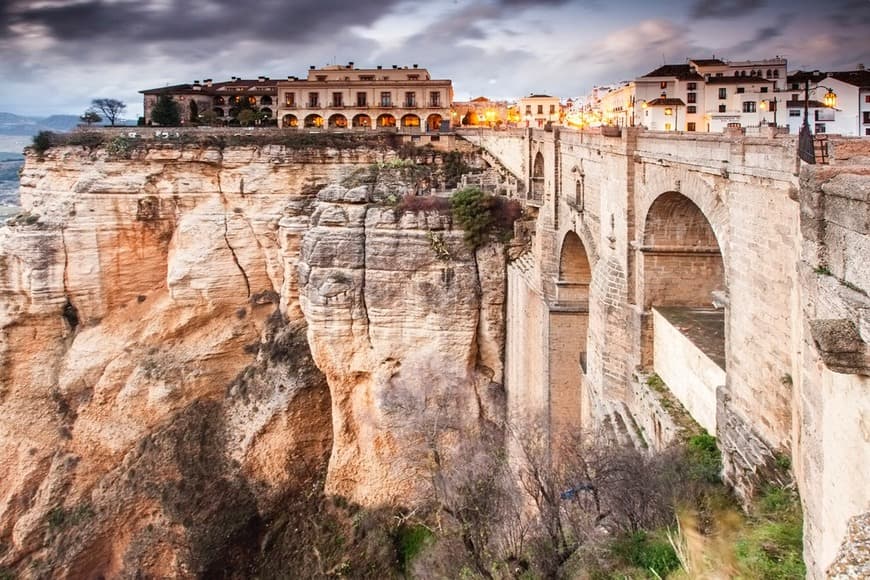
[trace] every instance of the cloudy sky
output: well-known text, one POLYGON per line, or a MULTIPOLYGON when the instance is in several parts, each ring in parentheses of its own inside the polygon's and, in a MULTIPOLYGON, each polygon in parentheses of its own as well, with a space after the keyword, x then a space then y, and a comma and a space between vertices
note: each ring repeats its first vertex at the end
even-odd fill
POLYGON ((485 94, 493 98, 511 98, 534 92, 547 92, 565 97, 585 94, 591 86, 635 77, 663 64, 714 56, 732 60, 786 56, 790 69, 851 70, 860 62, 870 66, 870 0, 426 0, 0 0, 0 111, 32 115, 59 113, 80 114, 94 97, 116 97, 128 103, 127 117, 139 116, 142 105, 138 90, 206 78, 305 75, 308 66, 354 61, 358 67, 420 64, 436 78, 452 78, 457 100, 485 94))

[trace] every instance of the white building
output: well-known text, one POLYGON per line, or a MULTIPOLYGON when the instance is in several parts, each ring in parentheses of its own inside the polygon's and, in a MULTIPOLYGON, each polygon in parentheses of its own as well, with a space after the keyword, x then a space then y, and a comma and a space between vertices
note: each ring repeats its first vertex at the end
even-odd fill
POLYGON ((810 129, 815 133, 834 133, 849 136, 870 136, 870 73, 860 65, 857 69, 852 71, 825 72, 815 71, 810 72, 798 71, 790 75, 784 101, 788 116, 781 122, 788 125, 790 132, 797 133, 803 123, 805 86, 809 82, 809 99, 808 108, 810 129), (825 98, 830 92, 836 95, 836 104, 832 107, 825 105, 825 98))

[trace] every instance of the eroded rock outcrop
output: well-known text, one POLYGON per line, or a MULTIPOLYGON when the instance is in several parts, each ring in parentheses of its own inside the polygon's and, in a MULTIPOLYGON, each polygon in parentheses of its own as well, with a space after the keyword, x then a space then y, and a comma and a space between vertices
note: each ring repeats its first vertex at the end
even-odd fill
POLYGON ((384 194, 382 183, 356 189, 322 188, 396 154, 385 149, 293 149, 275 146, 226 148, 159 144, 137 148, 128 160, 112 157, 103 148, 56 147, 40 158, 30 154, 22 179, 22 201, 28 217, 0 230, 0 511, 0 567, 35 577, 194 577, 220 567, 227 546, 252 539, 298 487, 322 474, 332 448, 327 489, 369 503, 413 498, 418 470, 412 458, 427 459, 419 429, 432 426, 437 439, 470 437, 500 420, 503 277, 502 250, 493 247, 471 253, 444 216, 404 214, 370 203, 371 190, 384 194), (431 240, 443 239, 451 259, 439 259, 431 240))
POLYGON ((467 249, 460 231, 451 230, 450 217, 433 213, 400 213, 390 208, 368 205, 368 189, 332 187, 321 191, 303 244, 300 268, 300 300, 307 322, 314 359, 329 381, 332 396, 334 443, 327 482, 328 490, 367 504, 420 498, 421 488, 431 476, 431 453, 444 454, 437 461, 451 462, 450 451, 460 438, 473 439, 488 425, 502 424, 502 365, 504 285, 504 260, 502 247, 488 247, 476 252, 467 249))

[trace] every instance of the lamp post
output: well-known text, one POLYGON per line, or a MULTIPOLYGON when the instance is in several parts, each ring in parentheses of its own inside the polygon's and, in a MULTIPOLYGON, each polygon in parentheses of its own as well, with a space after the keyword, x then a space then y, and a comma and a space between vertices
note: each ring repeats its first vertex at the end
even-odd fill
MULTIPOLYGON (((809 78, 805 79, 804 96, 804 117, 802 126, 800 130, 799 137, 798 155, 800 159, 810 164, 815 164, 815 153, 814 140, 810 129, 808 120, 809 84, 809 78)), ((829 87, 817 84, 816 88, 824 88, 828 90, 823 99, 825 106, 832 108, 836 107, 837 99, 837 94, 829 87)))
POLYGON ((762 100, 759 106, 763 110, 767 109, 770 106, 769 103, 772 103, 772 107, 770 109, 774 115, 773 119, 775 128, 777 125, 777 113, 778 105, 777 107, 778 100, 774 95, 774 98, 769 100, 762 100))

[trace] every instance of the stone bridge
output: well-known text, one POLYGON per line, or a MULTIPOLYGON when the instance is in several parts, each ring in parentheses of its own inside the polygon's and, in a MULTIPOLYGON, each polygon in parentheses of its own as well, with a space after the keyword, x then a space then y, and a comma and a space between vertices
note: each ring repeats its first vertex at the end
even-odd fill
POLYGON ((623 440, 657 449, 666 446, 686 429, 685 412, 717 438, 725 463, 725 476, 746 499, 765 481, 789 482, 792 473, 800 489, 805 515, 805 556, 811 577, 822 577, 837 555, 850 519, 870 509, 870 302, 870 139, 830 139, 830 165, 801 167, 794 138, 771 133, 757 136, 661 133, 632 129, 581 132, 557 128, 553 130, 470 131, 463 134, 516 177, 528 214, 529 250, 508 267, 506 378, 510 412, 543 417, 554 442, 570 428, 610 428, 623 440))

